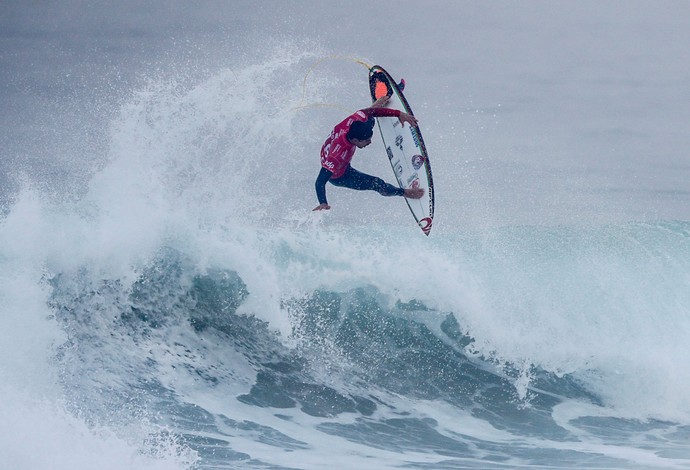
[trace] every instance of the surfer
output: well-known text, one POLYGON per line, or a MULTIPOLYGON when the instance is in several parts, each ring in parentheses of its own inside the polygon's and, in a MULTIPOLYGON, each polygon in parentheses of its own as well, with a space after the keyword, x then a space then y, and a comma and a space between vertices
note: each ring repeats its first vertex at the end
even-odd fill
POLYGON ((361 109, 347 118, 336 126, 324 143, 321 150, 321 163, 322 167, 316 181, 315 186, 319 205, 313 211, 330 209, 326 196, 326 183, 330 181, 334 185, 357 190, 373 190, 384 196, 402 196, 406 198, 419 199, 424 195, 424 188, 413 188, 405 189, 391 185, 379 178, 358 171, 351 167, 350 163, 357 148, 364 148, 370 144, 375 123, 374 117, 397 117, 403 126, 406 122, 414 126, 418 123, 414 116, 397 110, 383 107, 389 101, 389 96, 383 96, 374 102, 370 108, 361 109))

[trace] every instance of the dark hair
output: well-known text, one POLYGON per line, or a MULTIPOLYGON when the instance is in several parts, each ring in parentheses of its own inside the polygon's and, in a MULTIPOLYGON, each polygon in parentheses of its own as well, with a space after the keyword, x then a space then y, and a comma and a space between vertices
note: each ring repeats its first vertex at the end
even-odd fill
POLYGON ((362 122, 364 121, 356 121, 352 123, 348 132, 346 135, 347 139, 352 140, 350 139, 366 140, 372 137, 373 133, 373 118, 370 123, 370 121, 362 122))

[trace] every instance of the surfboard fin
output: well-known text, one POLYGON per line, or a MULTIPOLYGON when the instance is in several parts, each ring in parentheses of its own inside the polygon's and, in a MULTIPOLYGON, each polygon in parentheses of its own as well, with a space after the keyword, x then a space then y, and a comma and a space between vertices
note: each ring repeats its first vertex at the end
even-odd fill
POLYGON ((401 78, 400 83, 397 84, 398 89, 401 91, 403 91, 406 83, 404 79, 402 79, 401 78))

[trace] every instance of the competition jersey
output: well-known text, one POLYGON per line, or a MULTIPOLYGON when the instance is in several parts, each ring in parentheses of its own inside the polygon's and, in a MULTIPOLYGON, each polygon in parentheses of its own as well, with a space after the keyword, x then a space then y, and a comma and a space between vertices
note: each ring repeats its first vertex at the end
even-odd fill
POLYGON ((353 122, 358 121, 366 122, 373 117, 396 117, 400 115, 400 111, 386 108, 367 108, 358 111, 350 116, 334 127, 334 129, 324 143, 321 150, 321 161, 322 167, 332 172, 331 180, 339 178, 344 174, 350 163, 357 147, 348 141, 346 136, 353 122))

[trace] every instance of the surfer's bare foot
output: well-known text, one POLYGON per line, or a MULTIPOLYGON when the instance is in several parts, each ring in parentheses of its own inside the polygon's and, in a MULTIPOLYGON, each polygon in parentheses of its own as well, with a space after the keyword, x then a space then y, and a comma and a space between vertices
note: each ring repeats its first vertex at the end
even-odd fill
POLYGON ((415 199, 419 199, 423 196, 425 192, 423 188, 409 188, 404 190, 404 195, 402 195, 406 198, 415 199))

